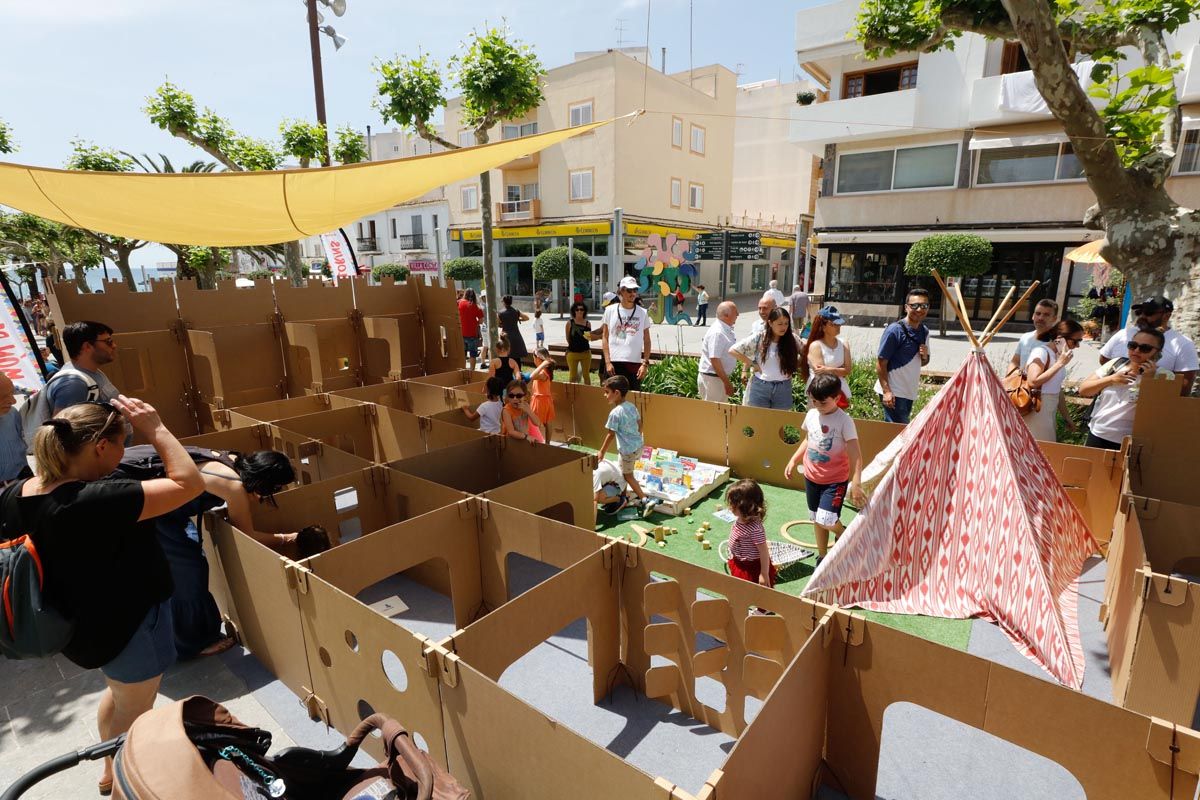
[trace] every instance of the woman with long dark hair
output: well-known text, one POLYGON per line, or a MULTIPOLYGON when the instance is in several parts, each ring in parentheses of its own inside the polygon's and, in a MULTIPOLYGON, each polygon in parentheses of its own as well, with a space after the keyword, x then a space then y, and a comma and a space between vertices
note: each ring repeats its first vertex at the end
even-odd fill
POLYGON ((570 308, 570 318, 566 325, 565 333, 567 345, 566 357, 569 381, 590 384, 590 377, 592 356, 590 342, 601 338, 601 334, 592 332, 592 328, 587 317, 587 306, 582 302, 574 302, 570 308))
POLYGON ((851 395, 848 379, 853 363, 849 345, 838 337, 845 322, 835 306, 827 306, 818 311, 808 338, 801 353, 800 374, 807 387, 817 374, 832 374, 840 379, 841 395, 838 399, 838 407, 848 409, 851 395))
POLYGON ((749 369, 751 376, 745 391, 744 405, 785 410, 794 409, 792 393, 792 376, 798 371, 800 360, 799 354, 800 346, 792 329, 790 315, 784 308, 775 308, 768 315, 764 332, 750 336, 736 343, 729 352, 749 369))

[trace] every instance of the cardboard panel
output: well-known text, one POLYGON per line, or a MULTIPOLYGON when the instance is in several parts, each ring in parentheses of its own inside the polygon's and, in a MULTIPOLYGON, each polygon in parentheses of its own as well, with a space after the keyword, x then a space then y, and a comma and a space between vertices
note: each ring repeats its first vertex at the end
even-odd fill
POLYGON ((185 349, 177 334, 180 329, 174 326, 171 330, 153 330, 127 333, 120 330, 116 335, 117 359, 102 369, 122 394, 149 402, 157 411, 168 429, 180 436, 192 435, 200 431, 190 403, 192 380, 189 372, 185 349))
POLYGON ((308 567, 324 580, 351 596, 380 581, 433 559, 441 559, 449 572, 449 585, 444 587, 452 601, 457 627, 465 627, 471 622, 482 603, 479 544, 475 508, 466 500, 384 528, 309 559, 308 567))
POLYGON ((286 395, 286 387, 277 328, 271 323, 223 326, 209 330, 189 329, 187 333, 197 391, 202 402, 229 408, 279 399, 286 395))
POLYGON ((478 420, 472 422, 459 410, 448 410, 429 417, 421 418, 425 424, 427 450, 434 450, 489 436, 478 429, 478 420))
MULTIPOLYGON (((594 703, 608 695, 608 679, 620 660, 620 647, 617 585, 612 576, 613 562, 611 553, 596 552, 532 588, 468 626, 454 635, 454 651, 485 676, 496 681, 513 662, 576 619, 586 617, 588 624, 588 661, 592 670, 594 703)), ((611 543, 607 548, 619 546, 611 543)))
POLYGON ((635 393, 636 403, 642 416, 644 436, 647 445, 664 447, 707 463, 722 465, 727 464, 726 439, 726 413, 723 405, 696 399, 640 393, 635 393))
POLYGON ((89 320, 105 323, 114 329, 118 335, 143 331, 174 330, 180 320, 176 302, 174 282, 170 280, 152 281, 150 291, 132 292, 123 280, 104 282, 104 293, 80 293, 75 283, 47 283, 46 291, 51 317, 55 321, 60 332, 70 323, 89 320))
POLYGON ((412 378, 411 382, 416 383, 447 387, 457 387, 479 382, 486 377, 486 373, 459 368, 442 372, 432 373, 412 378))
POLYGON ((825 645, 824 630, 818 629, 805 642, 770 695, 754 721, 736 743, 715 785, 717 797, 726 796, 787 799, 808 796, 821 763, 825 735, 830 657, 825 645), (780 738, 786 741, 787 758, 778 758, 780 738))
POLYGON ((229 418, 230 424, 224 427, 241 427, 233 424, 235 414, 242 418, 249 418, 257 421, 268 422, 322 412, 331 408, 329 395, 302 395, 281 400, 275 400, 228 409, 228 414, 222 416, 229 418))
POLYGON ((445 286, 416 282, 418 301, 421 308, 424 333, 424 370, 427 375, 461 367, 465 362, 465 350, 457 307, 456 291, 452 284, 445 286))
POLYGON ((1106 545, 1111 537, 1113 517, 1116 512, 1123 476, 1124 453, 1050 442, 1039 442, 1039 446, 1059 479, 1068 490, 1088 525, 1090 531, 1101 545, 1106 545))
POLYGON ((324 448, 305 436, 280 429, 264 423, 257 423, 249 427, 237 428, 190 437, 180 440, 186 445, 226 451, 249 453, 257 450, 270 449, 285 453, 291 461, 299 482, 303 485, 349 473, 363 470, 371 466, 371 462, 333 448, 324 448))
POLYGON ((1134 494, 1180 503, 1196 503, 1196 481, 1193 471, 1178 467, 1200 450, 1200 398, 1179 396, 1179 385, 1177 381, 1154 380, 1142 384, 1133 429, 1133 444, 1130 453, 1130 489, 1134 494))
POLYGON ((214 594, 222 613, 232 619, 244 644, 268 670, 299 696, 306 697, 305 687, 311 686, 304 636, 300 621, 298 600, 284 570, 290 561, 236 529, 217 513, 210 512, 204 516, 205 548, 214 572, 222 577, 214 594))
POLYGON ((419 316, 415 313, 388 316, 364 316, 359 331, 364 383, 399 380, 420 375, 425 370, 422 359, 423 345, 423 335, 419 316))
MULTIPOLYGON (((327 721, 345 734, 352 730, 367 711, 381 712, 401 722, 413 735, 420 734, 435 761, 445 766, 446 760, 437 674, 430 675, 425 668, 424 638, 403 629, 315 575, 304 575, 299 601, 303 628, 309 644, 307 654, 312 680, 309 685, 327 713, 327 721)), ((381 756, 379 740, 369 736, 364 746, 377 758, 381 756)))
POLYGON ((387 277, 377 284, 371 284, 364 278, 355 278, 353 283, 356 309, 365 316, 383 316, 397 314, 415 314, 419 306, 416 282, 407 282, 395 283, 393 278, 387 277))
POLYGON ((1133 651, 1128 685, 1123 704, 1125 708, 1187 726, 1193 725, 1200 693, 1200 584, 1143 569, 1139 574, 1143 588, 1139 625, 1133 651))
POLYGON ((273 283, 276 306, 285 321, 339 320, 348 320, 355 310, 354 291, 349 281, 340 281, 338 285, 321 280, 310 278, 302 286, 296 287, 289 281, 277 281, 273 283))
MULTIPOLYGON (((541 469, 525 477, 510 481, 484 492, 484 496, 493 501, 536 514, 547 516, 590 531, 595 529, 596 511, 591 481, 592 459, 585 456, 574 461, 541 469)), ((538 450, 553 449, 542 445, 535 445, 538 450)), ((524 441, 514 443, 518 445, 525 445, 524 441)))
POLYGON ((255 282, 253 287, 236 288, 234 280, 218 280, 216 290, 198 290, 194 281, 180 281, 175 284, 179 307, 179 315, 189 328, 208 329, 216 327, 239 325, 272 323, 276 321, 276 312, 272 281, 263 279, 255 282))
POLYGON ((359 337, 353 319, 349 317, 342 319, 324 319, 295 322, 288 321, 283 323, 288 379, 288 393, 292 396, 360 386, 362 373, 359 337))
POLYGON ((611 408, 605 399, 603 391, 598 387, 574 383, 563 384, 565 399, 564 406, 572 410, 573 435, 583 446, 599 449, 605 435, 605 424, 611 408))
POLYGON ((1105 626, 1114 702, 1123 705, 1130 681, 1132 660, 1142 613, 1142 592, 1143 588, 1142 569, 1146 564, 1145 548, 1137 515, 1130 510, 1128 514, 1118 516, 1125 523, 1114 529, 1109 551, 1105 585, 1105 609, 1108 615, 1105 626))
POLYGON ((357 388, 341 390, 329 393, 331 408, 339 408, 362 402, 368 402, 410 412, 414 411, 408 393, 408 383, 400 380, 391 380, 378 383, 368 384, 357 388))
POLYGON ((405 389, 409 402, 410 412, 423 416, 431 416, 447 410, 456 410, 465 405, 476 407, 487 398, 484 395, 470 391, 465 387, 444 387, 408 381, 405 389))
MULTIPOLYGON (((369 404, 360 405, 280 420, 274 423, 280 428, 302 434, 308 438, 318 440, 327 446, 339 448, 372 462, 384 461, 381 457, 382 446, 376 421, 376 406, 369 404)), ((419 431, 414 422, 411 440, 406 448, 412 452, 423 452, 419 431)))

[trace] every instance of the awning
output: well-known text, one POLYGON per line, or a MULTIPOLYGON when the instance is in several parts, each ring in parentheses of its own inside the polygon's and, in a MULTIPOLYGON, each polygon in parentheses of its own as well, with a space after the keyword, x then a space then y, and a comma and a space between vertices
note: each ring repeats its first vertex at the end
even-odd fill
POLYGON ((284 242, 334 230, 353 221, 417 197, 434 188, 462 180, 608 124, 611 120, 485 145, 396 160, 317 169, 197 174, 110 173, 49 169, 0 162, 0 204, 69 225, 126 238, 165 243, 231 247, 284 242))
POLYGON ((969 142, 969 150, 978 150, 1027 146, 1065 142, 1069 140, 1064 132, 1020 135, 1012 135, 976 133, 969 142))

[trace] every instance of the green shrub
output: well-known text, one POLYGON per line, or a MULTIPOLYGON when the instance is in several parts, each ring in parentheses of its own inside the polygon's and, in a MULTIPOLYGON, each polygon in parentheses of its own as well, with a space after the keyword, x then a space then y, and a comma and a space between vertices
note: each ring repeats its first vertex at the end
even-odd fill
POLYGON ((380 282, 386 277, 392 277, 396 283, 402 282, 407 280, 410 274, 410 268, 404 265, 395 263, 376 264, 372 269, 371 273, 372 277, 376 282, 380 282))
POLYGON ((698 373, 698 359, 690 356, 666 356, 660 361, 650 366, 642 383, 642 390, 653 393, 698 399, 697 377, 698 373))
POLYGON ((968 277, 982 275, 990 269, 992 256, 992 243, 981 236, 970 234, 935 234, 917 241, 910 249, 906 258, 905 271, 907 275, 929 275, 935 269, 944 276, 968 277))
MULTIPOLYGON (((570 273, 570 266, 568 258, 568 249, 565 245, 548 249, 535 256, 533 264, 533 278, 538 281, 548 281, 569 279, 570 273)), ((591 267, 591 260, 587 253, 575 247, 573 258, 575 275, 588 274, 591 267)))
POLYGON ((459 281, 470 281, 483 279, 483 268, 482 263, 479 259, 467 257, 461 257, 445 261, 444 266, 444 274, 449 279, 459 281))
POLYGON ((252 280, 268 279, 273 278, 274 274, 270 269, 257 269, 246 274, 242 277, 252 280))

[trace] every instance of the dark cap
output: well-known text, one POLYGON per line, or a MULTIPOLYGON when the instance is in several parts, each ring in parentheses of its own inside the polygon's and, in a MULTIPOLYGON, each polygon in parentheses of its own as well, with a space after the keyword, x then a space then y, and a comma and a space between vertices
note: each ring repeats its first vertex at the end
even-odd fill
POLYGON ((1173 303, 1168 298, 1161 296, 1152 296, 1132 305, 1132 310, 1146 314, 1154 314, 1162 311, 1173 312, 1173 303))

